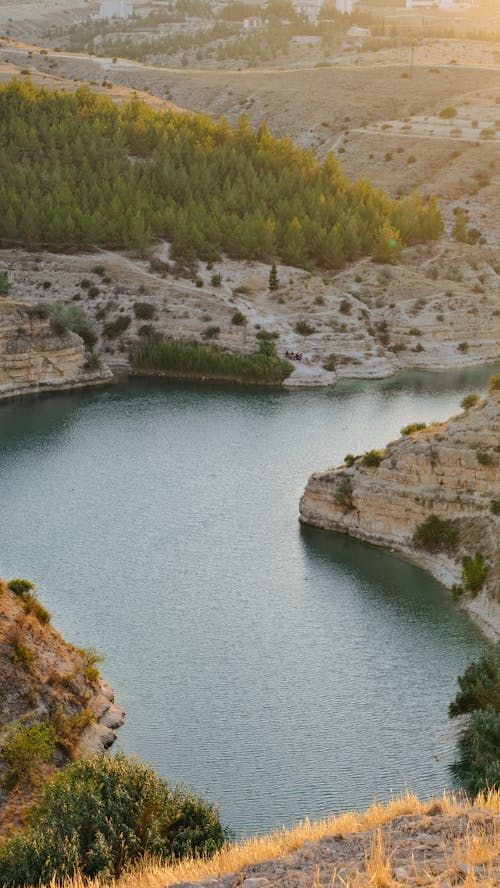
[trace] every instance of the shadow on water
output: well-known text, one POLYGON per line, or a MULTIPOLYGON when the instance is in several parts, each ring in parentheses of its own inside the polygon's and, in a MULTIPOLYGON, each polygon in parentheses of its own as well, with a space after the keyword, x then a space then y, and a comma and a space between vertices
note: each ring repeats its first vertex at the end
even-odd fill
POLYGON ((426 571, 402 554, 355 539, 346 534, 327 531, 301 524, 300 535, 305 559, 311 576, 321 581, 316 583, 316 590, 325 589, 325 573, 331 576, 331 591, 334 595, 338 590, 338 581, 333 580, 339 575, 344 576, 349 585, 349 596, 362 596, 364 606, 378 620, 385 611, 384 619, 392 623, 395 617, 402 633, 412 632, 416 620, 420 632, 442 638, 450 631, 455 635, 462 632, 465 638, 483 643, 484 637, 469 615, 455 602, 450 592, 426 571))

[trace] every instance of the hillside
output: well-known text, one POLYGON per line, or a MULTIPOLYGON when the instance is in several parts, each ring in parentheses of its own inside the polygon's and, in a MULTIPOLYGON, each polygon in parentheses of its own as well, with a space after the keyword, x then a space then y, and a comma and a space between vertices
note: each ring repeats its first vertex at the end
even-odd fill
POLYGON ((489 397, 446 422, 416 431, 388 444, 384 451, 349 458, 343 466, 311 475, 300 503, 300 521, 326 529, 345 532, 366 541, 398 549, 416 558, 448 585, 460 584, 457 593, 470 611, 492 634, 500 634, 500 551, 498 545, 500 530, 500 474, 499 470, 500 412, 500 391, 492 387, 489 397), (412 535, 434 515, 441 523, 431 524, 424 542, 422 537, 415 543, 412 535), (464 558, 473 560, 464 576, 464 558), (480 574, 471 580, 469 573, 480 574))
POLYGON ((25 771, 6 781, 17 765, 12 760, 6 761, 5 748, 13 732, 39 725, 50 725, 54 732, 57 743, 48 763, 41 763, 40 774, 46 776, 54 769, 62 766, 72 757, 100 751, 113 743, 115 736, 113 729, 123 724, 123 713, 114 703, 113 692, 100 676, 95 666, 96 657, 94 651, 77 649, 64 641, 47 620, 48 615, 30 591, 23 595, 13 594, 4 582, 0 582, 0 832, 22 820, 24 807, 32 798, 38 784, 38 774, 29 774, 30 762, 26 764, 25 771))
POLYGON ((10 300, 0 299, 0 399, 28 393, 35 393, 47 390, 73 388, 106 381, 112 375, 104 368, 92 369, 87 363, 88 358, 83 341, 77 334, 68 331, 55 333, 46 310, 10 300))

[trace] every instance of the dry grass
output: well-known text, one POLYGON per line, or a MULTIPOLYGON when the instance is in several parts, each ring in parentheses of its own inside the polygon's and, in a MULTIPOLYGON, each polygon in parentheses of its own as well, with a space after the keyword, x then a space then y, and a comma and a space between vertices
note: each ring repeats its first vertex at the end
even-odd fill
MULTIPOLYGON (((500 813, 500 792, 493 792, 479 796, 474 805, 463 797, 446 793, 438 800, 422 802, 409 791, 384 805, 374 802, 365 813, 348 812, 313 822, 307 819, 290 829, 283 828, 263 836, 257 836, 227 846, 210 859, 187 859, 171 865, 148 859, 144 860, 139 867, 124 874, 113 884, 113 888, 164 888, 180 881, 196 881, 225 875, 297 851, 306 841, 313 842, 327 835, 355 835, 367 830, 375 830, 370 849, 365 856, 364 865, 352 878, 341 877, 333 870, 327 886, 317 873, 313 880, 316 888, 329 888, 334 885, 345 888, 395 888, 399 883, 394 879, 391 854, 384 844, 387 839, 380 830, 396 817, 418 815, 460 815, 471 811, 473 807, 496 814, 500 813)), ((452 872, 457 861, 471 867, 461 883, 466 888, 499 888, 489 868, 500 854, 500 833, 498 829, 489 832, 474 827, 472 818, 470 829, 463 838, 452 843, 449 852, 449 867, 452 872), (481 873, 471 868, 481 866, 481 873)), ((110 888, 97 880, 87 880, 77 877, 65 883, 64 888, 110 888)), ((433 880, 413 884, 433 885, 433 880)))

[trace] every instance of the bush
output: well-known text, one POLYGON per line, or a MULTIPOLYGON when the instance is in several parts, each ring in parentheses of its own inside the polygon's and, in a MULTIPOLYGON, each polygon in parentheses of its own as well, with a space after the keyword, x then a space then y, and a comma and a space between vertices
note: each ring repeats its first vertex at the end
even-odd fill
POLYGON ((296 333, 302 336, 308 336, 313 334, 317 330, 305 320, 301 320, 296 323, 294 329, 296 333))
POLYGON ((476 595, 480 590, 484 584, 489 568, 482 555, 478 552, 474 557, 466 556, 463 559, 462 581, 467 591, 476 595))
POLYGON ((493 454, 486 451, 477 451, 476 456, 477 460, 481 465, 488 466, 494 465, 495 461, 493 454))
POLYGON ((345 465, 349 467, 353 465, 356 459, 354 455, 349 453, 345 456, 344 461, 345 465))
POLYGON ((451 718, 477 710, 490 707, 500 714, 500 641, 494 645, 490 645, 478 660, 468 664, 463 675, 458 678, 459 691, 449 707, 449 714, 451 718))
POLYGON ((451 106, 448 106, 444 108, 439 112, 439 116, 444 119, 448 119, 453 118, 456 116, 457 112, 455 108, 451 106))
POLYGON ((27 829, 6 840, 0 848, 0 869, 5 886, 18 886, 71 877, 78 872, 91 878, 98 876, 106 878, 118 877, 123 869, 147 854, 159 859, 181 858, 187 855, 211 855, 223 845, 227 835, 221 825, 216 808, 187 790, 178 787, 172 788, 150 768, 119 754, 115 757, 98 756, 73 763, 45 783, 38 803, 30 810, 27 829))
POLYGON ((42 623, 49 623, 51 615, 49 611, 40 603, 35 595, 31 593, 26 593, 22 596, 23 600, 23 608, 26 614, 32 614, 42 623))
POLYGON ((247 321, 247 317, 240 311, 236 311, 233 315, 231 319, 231 324, 238 326, 242 326, 246 325, 247 321))
POLYGON ((11 769, 11 782, 13 770, 19 777, 25 776, 31 778, 39 769, 42 764, 50 760, 56 746, 55 732, 51 724, 47 721, 42 721, 35 725, 17 725, 11 732, 2 750, 2 756, 11 769))
POLYGON ((91 349, 95 343, 97 338, 95 332, 91 326, 85 311, 81 306, 75 305, 66 305, 62 303, 56 303, 50 306, 50 312, 52 316, 52 328, 57 335, 62 335, 69 330, 74 332, 82 338, 87 348, 91 349))
POLYGON ((500 374, 491 377, 489 385, 489 392, 492 393, 500 390, 500 374))
POLYGON ((378 467, 382 460, 382 454, 377 450, 373 449, 364 453, 361 459, 361 464, 366 467, 378 467))
POLYGON ((26 579, 20 578, 14 578, 9 581, 7 585, 9 590, 15 595, 22 596, 26 593, 32 592, 35 588, 35 585, 30 581, 26 579))
POLYGON ((461 735, 458 746, 458 757, 451 767, 452 775, 474 796, 483 790, 500 788, 500 715, 492 709, 487 709, 474 712, 468 725, 461 735))
POLYGON ((346 476, 340 479, 335 491, 334 498, 336 503, 343 508, 344 512, 353 510, 354 506, 352 498, 353 492, 353 487, 352 480, 346 476))
POLYGON ((460 404, 463 410, 467 410, 474 406, 479 402, 480 398, 478 394, 472 393, 463 398, 460 404))
POLYGON ((424 422, 415 422, 402 427, 400 431, 403 436, 409 435, 417 431, 427 428, 427 424, 424 422))
POLYGON ((492 500, 490 506, 490 511, 495 515, 500 515, 500 500, 492 500))
POLYGON ((127 330, 131 322, 131 318, 126 315, 121 315, 104 325, 103 330, 103 336, 109 339, 113 339, 117 338, 127 330))
POLYGON ((8 277, 7 273, 2 271, 0 274, 0 296, 4 296, 7 295, 9 288, 9 284, 8 277))
POLYGON ((211 282, 212 286, 216 287, 220 287, 222 283, 222 277, 220 273, 216 273, 211 276, 211 282))
POLYGON ((462 342, 457 345, 457 350, 463 353, 464 353, 468 352, 469 348, 469 346, 468 342, 462 342))
POLYGON ((136 318, 142 320, 150 320, 154 317, 155 313, 155 308, 152 303, 144 302, 135 302, 133 305, 133 310, 136 318))
POLYGON ((343 299, 340 303, 339 308, 339 312, 346 315, 351 314, 351 308, 352 310, 351 304, 347 299, 343 299))
POLYGON ((423 549, 431 553, 443 552, 448 552, 455 549, 459 540, 459 532, 458 527, 455 521, 448 519, 442 519, 435 515, 430 515, 427 519, 416 528, 412 540, 415 547, 423 549))
POLYGON ((216 325, 212 325, 207 327, 203 330, 201 335, 206 339, 211 339, 218 338, 220 331, 220 326, 216 325))

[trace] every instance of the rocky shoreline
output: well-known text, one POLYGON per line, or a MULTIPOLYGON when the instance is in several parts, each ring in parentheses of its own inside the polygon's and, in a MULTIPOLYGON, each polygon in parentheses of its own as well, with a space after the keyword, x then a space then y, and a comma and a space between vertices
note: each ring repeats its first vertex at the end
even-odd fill
POLYGON ((500 532, 500 516, 493 511, 495 502, 500 499, 499 445, 500 437, 500 392, 494 391, 482 402, 444 423, 417 431, 388 444, 385 450, 371 459, 357 456, 351 464, 311 475, 300 503, 300 521, 324 529, 347 533, 366 542, 396 550, 412 558, 448 587, 459 586, 462 580, 463 559, 480 553, 486 561, 487 573, 481 589, 474 595, 466 590, 459 596, 461 601, 486 634, 493 638, 500 638, 500 555, 498 543, 500 532), (452 551, 427 551, 414 545, 413 534, 432 514, 457 528, 458 542, 452 551))

